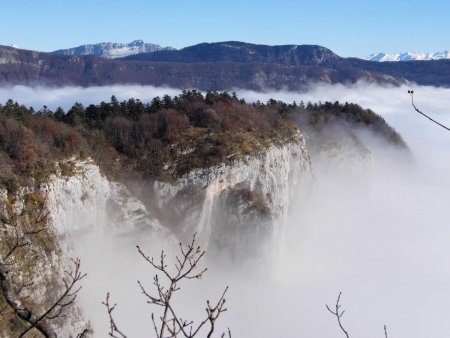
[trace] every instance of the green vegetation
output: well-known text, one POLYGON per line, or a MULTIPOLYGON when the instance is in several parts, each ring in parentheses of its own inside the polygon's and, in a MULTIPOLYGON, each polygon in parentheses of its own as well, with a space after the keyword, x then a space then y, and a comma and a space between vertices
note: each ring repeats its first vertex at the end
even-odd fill
POLYGON ((0 175, 0 187, 6 189, 9 197, 13 196, 17 191, 19 188, 19 184, 16 178, 14 177, 1 177, 0 175))
POLYGON ((116 175, 128 172, 150 178, 171 180, 195 168, 203 168, 260 151, 271 145, 280 143, 297 132, 297 127, 289 117, 305 116, 311 126, 318 126, 332 120, 341 120, 370 127, 396 143, 403 142, 398 134, 379 116, 354 104, 324 103, 314 104, 289 104, 271 99, 265 104, 258 102, 248 105, 234 94, 213 92, 202 93, 194 91, 184 91, 178 96, 155 97, 149 104, 135 99, 120 102, 113 96, 111 101, 85 107, 77 102, 66 112, 60 107, 53 112, 45 106, 38 112, 10 100, 0 107, 0 186, 5 187, 10 194, 17 188, 17 184, 29 183, 32 177, 35 183, 41 183, 49 174, 58 172, 68 176, 73 175, 73 166, 64 160, 71 157, 84 158, 91 155, 109 173, 116 175))
MULTIPOLYGON (((206 96, 196 91, 184 91, 176 97, 165 96, 161 98, 157 97, 147 104, 135 99, 120 102, 113 96, 111 101, 85 107, 79 103, 75 103, 66 113, 59 107, 54 113, 46 107, 36 112, 10 100, 4 106, 0 106, 0 156, 5 158, 0 169, 0 177, 33 178, 39 181, 57 171, 69 176, 72 171, 68 164, 55 165, 56 161, 73 156, 91 156, 97 159, 99 163, 110 170, 128 168, 147 177, 169 179, 179 176, 195 168, 207 167, 236 156, 248 154, 268 146, 272 141, 291 134, 295 131, 294 125, 280 116, 277 110, 267 105, 249 105, 235 96, 227 93, 208 92, 206 96)), ((9 189, 14 188, 7 179, 1 184, 9 189)))

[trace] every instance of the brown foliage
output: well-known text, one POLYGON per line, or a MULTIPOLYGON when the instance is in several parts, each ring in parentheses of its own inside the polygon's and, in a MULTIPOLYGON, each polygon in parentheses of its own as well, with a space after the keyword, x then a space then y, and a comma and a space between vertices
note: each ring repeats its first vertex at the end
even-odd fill
POLYGON ((167 128, 164 137, 169 143, 175 142, 179 135, 187 129, 190 125, 187 116, 174 109, 169 109, 164 112, 165 118, 167 122, 167 128))
POLYGON ((33 167, 38 158, 37 150, 38 144, 34 139, 33 132, 14 119, 8 117, 0 131, 0 138, 6 151, 11 158, 17 161, 17 165, 20 171, 25 171, 28 169, 33 167))
POLYGON ((75 150, 79 148, 81 144, 81 135, 77 132, 73 130, 70 130, 67 134, 67 138, 68 148, 71 150, 75 150))
POLYGON ((75 104, 70 111, 72 115, 61 112, 56 113, 36 114, 24 107, 9 101, 5 109, 0 109, 0 150, 6 153, 20 173, 40 172, 39 176, 46 177, 51 171, 51 162, 74 155, 91 155, 105 163, 106 170, 120 170, 120 162, 128 168, 137 169, 142 175, 163 179, 170 179, 195 168, 212 166, 241 154, 249 154, 269 144, 271 138, 291 133, 292 128, 286 128, 287 122, 281 118, 277 109, 269 105, 248 105, 227 93, 209 92, 205 97, 198 91, 185 91, 172 99, 166 97, 163 101, 157 98, 147 105, 141 104, 137 105, 135 100, 90 105, 85 109, 81 104, 75 104), (69 117, 80 117, 75 124, 69 117), (14 114, 7 114, 2 111, 14 110, 14 114))

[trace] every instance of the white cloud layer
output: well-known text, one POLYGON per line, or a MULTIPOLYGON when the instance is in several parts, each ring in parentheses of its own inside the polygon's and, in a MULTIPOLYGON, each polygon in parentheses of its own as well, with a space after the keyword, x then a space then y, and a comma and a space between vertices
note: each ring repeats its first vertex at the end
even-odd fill
MULTIPOLYGON (((222 326, 230 326, 234 337, 342 337, 336 321, 325 309, 325 303, 333 306, 339 291, 343 291, 342 305, 347 311, 342 320, 351 337, 375 338, 384 336, 383 325, 387 324, 389 337, 441 337, 450 334, 449 308, 450 298, 450 225, 448 213, 450 186, 450 133, 423 118, 412 109, 406 87, 390 88, 360 84, 353 86, 315 86, 305 93, 280 92, 258 93, 237 89, 238 96, 250 101, 276 99, 287 101, 346 101, 356 103, 381 115, 402 135, 410 147, 415 159, 414 163, 397 163, 396 158, 380 156, 371 170, 352 177, 337 175, 319 176, 315 187, 306 198, 297 198, 286 225, 287 235, 277 265, 257 274, 253 269, 225 271, 219 266, 212 266, 204 281, 186 287, 187 299, 179 305, 192 315, 195 308, 202 313, 205 299, 219 295, 225 285, 230 285, 228 311, 221 320, 222 326)), ((88 257, 104 263, 105 278, 88 282, 83 299, 91 305, 100 303, 89 290, 95 290, 103 295, 111 289, 119 305, 117 312, 119 321, 130 336, 139 337, 152 330, 150 318, 151 309, 140 295, 135 281, 148 267, 140 262, 133 245, 122 250, 124 244, 93 240, 84 253, 83 263, 88 271, 92 268, 88 257)), ((97 103, 115 94, 120 100, 133 97, 148 101, 156 95, 180 93, 177 89, 131 86, 85 88, 35 88, 17 87, 0 89, 0 102, 10 98, 39 109, 44 104, 52 108, 62 106, 66 109, 76 101, 86 104, 97 103)), ((449 88, 415 87, 415 100, 418 107, 444 124, 450 125, 449 88)), ((99 336, 106 336, 108 321, 99 304, 94 320, 99 336)), ((383 154, 384 149, 375 149, 377 153, 383 154)))
MULTIPOLYGON (((287 101, 336 101, 357 103, 382 115, 404 138, 410 147, 415 159, 414 163, 399 163, 382 149, 372 148, 376 153, 388 155, 377 157, 372 171, 362 173, 359 177, 337 175, 320 176, 315 188, 304 203, 296 206, 288 221, 285 248, 277 275, 286 294, 284 305, 275 307, 273 314, 257 322, 265 323, 280 315, 280 323, 276 326, 288 336, 309 337, 338 337, 343 335, 334 319, 325 309, 326 302, 333 306, 339 291, 343 291, 342 305, 347 311, 342 320, 351 337, 383 337, 383 324, 387 325, 390 337, 440 337, 450 333, 450 323, 448 319, 448 304, 450 300, 450 233, 448 213, 450 186, 450 133, 413 111, 407 87, 389 88, 360 84, 355 86, 316 86, 304 94, 283 92, 262 94, 244 91, 238 93, 251 100, 266 100, 271 97, 287 101)), ((415 91, 415 103, 423 111, 450 127, 450 89, 417 87, 415 91)))
POLYGON ((90 87, 41 87, 43 86, 31 87, 18 85, 10 87, 0 87, 0 102, 2 103, 9 99, 12 99, 26 106, 32 106, 35 110, 39 110, 45 105, 51 109, 55 109, 59 106, 63 108, 67 111, 76 101, 86 106, 90 104, 97 104, 102 101, 109 102, 112 95, 115 95, 119 101, 125 100, 131 98, 140 99, 145 102, 150 101, 154 96, 175 95, 180 94, 180 90, 171 88, 162 87, 131 85, 121 85, 90 87))

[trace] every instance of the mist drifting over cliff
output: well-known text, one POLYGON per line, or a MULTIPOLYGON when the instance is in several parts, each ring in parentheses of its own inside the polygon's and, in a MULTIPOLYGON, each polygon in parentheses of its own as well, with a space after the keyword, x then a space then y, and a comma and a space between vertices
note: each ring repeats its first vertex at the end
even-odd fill
MULTIPOLYGON (((351 160, 334 171, 332 164, 311 163, 315 181, 309 189, 301 189, 292 197, 278 253, 273 261, 255 260, 250 264, 230 266, 221 264, 213 257, 207 258, 208 272, 203 280, 190 282, 181 288, 182 295, 178 305, 182 314, 194 319, 203 314, 206 299, 216 299, 225 286, 229 285, 228 310, 220 319, 219 326, 223 329, 230 326, 234 337, 338 337, 342 335, 333 317, 325 310, 325 304, 334 305, 339 291, 343 292, 342 304, 346 312, 342 322, 353 337, 381 337, 386 323, 390 337, 440 337, 450 332, 448 317, 450 274, 450 229, 448 225, 448 196, 450 189, 450 134, 417 114, 411 106, 407 87, 382 87, 362 83, 353 86, 315 86, 305 93, 279 92, 259 93, 236 89, 237 94, 248 102, 272 98, 289 102, 345 101, 356 103, 381 115, 401 134, 411 150, 413 161, 405 161, 369 134, 361 136, 371 153, 371 160, 360 167, 351 160)), ((151 289, 153 271, 136 253, 135 245, 139 244, 150 254, 157 256, 162 247, 168 248, 168 255, 173 253, 171 244, 146 235, 137 228, 119 234, 104 227, 93 231, 79 231, 73 234, 75 251, 80 257, 88 275, 80 295, 80 303, 92 321, 97 337, 106 336, 108 328, 108 317, 101 303, 108 290, 117 304, 117 322, 131 337, 139 337, 152 331, 150 315, 155 309, 149 306, 139 291, 136 280, 140 279, 151 289)), ((116 95, 121 100, 133 97, 148 101, 155 95, 178 94, 176 89, 134 86, 115 86, 90 88, 38 88, 16 87, 0 89, 0 102, 10 98, 39 109, 44 105, 53 109, 60 105, 67 110, 75 101, 85 104, 96 103, 116 95)), ((443 123, 450 125, 449 89, 426 87, 414 87, 417 106, 443 123)), ((103 222, 102 215, 92 215, 93 219, 103 222)))
MULTIPOLYGON (((392 336, 417 337, 438 337, 450 331, 446 317, 448 310, 450 271, 447 262, 450 257, 448 220, 446 211, 450 184, 450 133, 425 119, 412 109, 406 87, 388 88, 366 85, 348 87, 340 86, 315 87, 305 95, 292 95, 291 99, 310 101, 345 101, 357 103, 380 114, 401 134, 412 151, 413 161, 407 164, 385 147, 375 142, 369 146, 374 158, 371 169, 355 172, 350 168, 333 171, 328 168, 313 168, 317 176, 317 183, 308 198, 297 204, 288 221, 285 250, 277 275, 291 288, 292 302, 298 308, 282 316, 285 328, 293 322, 300 324, 290 334, 315 337, 340 336, 337 325, 325 308, 325 304, 333 305, 339 291, 343 291, 346 300, 342 303, 346 311, 343 321, 353 336, 380 337, 384 323, 392 336)), ((418 86, 415 90, 415 103, 421 109, 446 125, 450 125, 450 112, 448 105, 450 90, 418 86)), ((275 98, 289 100, 285 93, 269 93, 275 98)), ((254 99, 264 100, 265 97, 255 95, 254 99)))

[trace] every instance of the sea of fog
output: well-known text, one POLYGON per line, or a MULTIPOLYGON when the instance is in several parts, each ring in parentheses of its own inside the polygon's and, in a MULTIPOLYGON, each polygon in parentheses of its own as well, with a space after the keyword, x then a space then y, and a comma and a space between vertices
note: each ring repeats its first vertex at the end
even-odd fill
MULTIPOLYGON (((249 101, 266 101, 271 98, 287 101, 336 101, 357 103, 383 116, 403 137, 409 146, 414 158, 412 162, 405 163, 375 144, 371 145, 376 155, 372 169, 349 176, 315 168, 316 182, 305 198, 301 190, 291 203, 291 211, 285 225, 285 236, 275 263, 263 263, 231 268, 214 263, 214 257, 208 257, 208 272, 201 281, 190 281, 183 286, 176 304, 182 316, 197 318, 203 315, 206 299, 216 300, 227 284, 230 288, 227 299, 228 310, 219 320, 220 329, 230 327, 233 337, 342 337, 336 319, 327 312, 325 304, 334 306, 339 291, 343 292, 341 303, 346 312, 341 321, 351 337, 384 337, 383 325, 387 325, 388 337, 442 337, 450 334, 450 133, 420 116, 413 110, 407 89, 415 89, 415 103, 420 109, 446 125, 450 125, 450 89, 427 87, 383 87, 361 83, 353 86, 334 85, 313 86, 307 93, 280 92, 260 93, 236 89, 237 95, 249 101)), ((75 245, 88 275, 80 295, 81 304, 91 318, 98 337, 107 336, 109 321, 101 302, 107 291, 111 291, 113 301, 119 303, 115 311, 117 323, 130 337, 152 336, 151 312, 157 310, 146 303, 135 282, 139 278, 151 291, 153 270, 136 254, 135 245, 139 244, 150 254, 157 255, 163 245, 139 236, 123 239, 93 233, 75 245)), ((177 89, 133 86, 78 88, 30 88, 18 86, 0 89, 0 102, 10 98, 37 109, 45 105, 53 109, 60 105, 66 109, 76 101, 86 104, 98 103, 115 95, 121 100, 132 97, 147 101, 156 96, 179 94, 177 89)))

